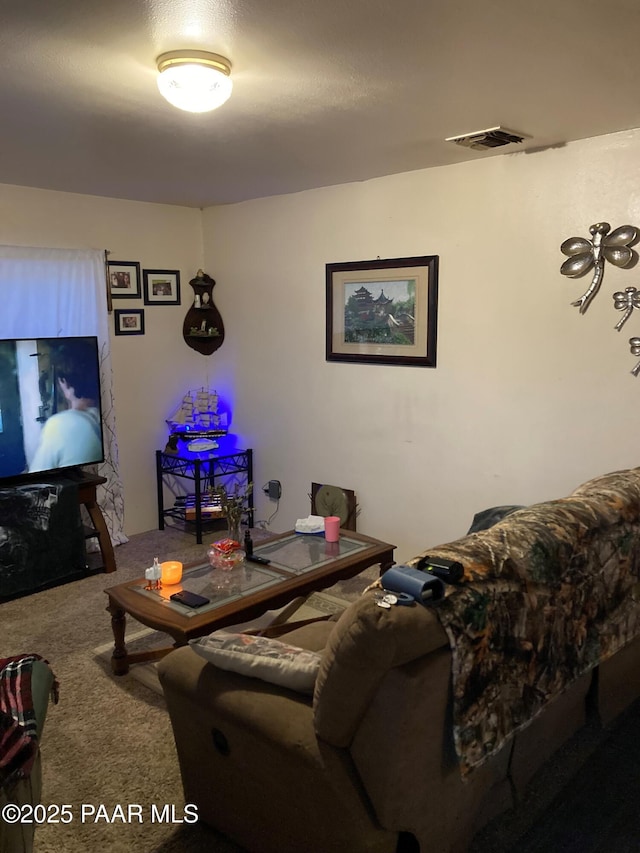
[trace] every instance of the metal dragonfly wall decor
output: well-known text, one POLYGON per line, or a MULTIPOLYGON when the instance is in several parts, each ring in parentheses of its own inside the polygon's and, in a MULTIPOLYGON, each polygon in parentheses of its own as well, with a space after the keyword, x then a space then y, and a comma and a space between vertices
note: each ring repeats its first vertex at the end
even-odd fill
MULTIPOLYGON (((636 356, 640 355, 640 337, 632 337, 629 339, 630 349, 631 353, 636 356)), ((640 373, 640 361, 638 361, 634 368, 630 371, 636 378, 640 373)))
POLYGON ((613 294, 614 304, 614 309, 621 311, 625 312, 614 328, 618 331, 620 331, 635 309, 640 307, 640 291, 635 287, 627 287, 624 292, 620 291, 613 294))
MULTIPOLYGON (((569 238, 562 243, 560 249, 567 258, 562 264, 560 270, 561 274, 575 279, 593 270, 592 282, 580 298, 572 302, 572 306, 578 307, 581 314, 585 313, 599 289, 603 279, 605 260, 620 268, 629 268, 637 263, 638 257, 632 246, 638 240, 638 229, 630 225, 624 225, 612 230, 608 222, 600 222, 592 225, 589 229, 592 239, 573 237, 569 238)), ((624 312, 614 329, 620 331, 636 309, 640 308, 640 290, 632 286, 613 294, 614 309, 624 312)), ((630 351, 633 355, 640 356, 640 337, 629 338, 630 351)), ((636 377, 640 374, 640 360, 630 372, 636 377)))
POLYGON ((627 267, 638 258, 631 246, 637 239, 638 232, 635 227, 628 225, 621 226, 611 231, 610 223, 600 222, 592 225, 589 229, 592 239, 577 237, 570 237, 562 243, 560 248, 562 253, 569 257, 560 268, 561 274, 573 278, 578 278, 593 269, 593 276, 590 286, 580 298, 570 304, 579 308, 581 314, 585 313, 600 287, 603 277, 605 260, 618 267, 627 267))

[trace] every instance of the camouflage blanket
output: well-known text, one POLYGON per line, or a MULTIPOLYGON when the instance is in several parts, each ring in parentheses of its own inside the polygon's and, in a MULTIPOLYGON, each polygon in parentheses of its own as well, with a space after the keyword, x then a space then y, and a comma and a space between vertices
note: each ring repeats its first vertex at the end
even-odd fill
POLYGON ((454 740, 463 777, 499 750, 514 733, 529 724, 551 700, 592 668, 640 634, 640 468, 604 475, 580 487, 569 497, 517 510, 494 526, 424 553, 461 561, 466 571, 461 586, 447 588, 447 596, 433 606, 448 636, 452 654, 452 667, 454 740))

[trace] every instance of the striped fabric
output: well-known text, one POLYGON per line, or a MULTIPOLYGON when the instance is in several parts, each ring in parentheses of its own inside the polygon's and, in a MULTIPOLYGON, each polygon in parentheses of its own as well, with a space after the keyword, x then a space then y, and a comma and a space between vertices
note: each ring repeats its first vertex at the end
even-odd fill
MULTIPOLYGON (((0 787, 5 787, 18 779, 28 777, 37 753, 37 722, 33 705, 31 686, 31 675, 34 662, 44 658, 36 654, 28 654, 0 659, 0 787)), ((58 700, 54 691, 54 701, 58 700)))

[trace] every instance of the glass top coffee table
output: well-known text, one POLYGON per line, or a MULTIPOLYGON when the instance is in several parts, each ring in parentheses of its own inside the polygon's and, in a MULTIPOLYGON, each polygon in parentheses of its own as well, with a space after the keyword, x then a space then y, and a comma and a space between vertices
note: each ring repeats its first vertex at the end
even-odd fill
POLYGON ((254 553, 270 561, 265 565, 246 560, 229 570, 214 569, 205 561, 186 567, 180 584, 165 587, 160 591, 146 590, 145 578, 124 583, 107 589, 114 639, 114 649, 111 662, 113 672, 118 675, 125 674, 132 663, 159 659, 175 647, 220 628, 260 616, 267 610, 283 607, 294 599, 328 587, 340 580, 350 578, 372 565, 380 564, 381 573, 393 564, 394 546, 351 531, 341 531, 339 542, 327 543, 322 535, 298 534, 291 531, 253 545, 254 553), (125 642, 126 614, 147 626, 169 634, 175 642, 173 647, 128 654, 125 642), (201 607, 191 608, 171 600, 170 596, 182 589, 205 596, 210 601, 201 607))

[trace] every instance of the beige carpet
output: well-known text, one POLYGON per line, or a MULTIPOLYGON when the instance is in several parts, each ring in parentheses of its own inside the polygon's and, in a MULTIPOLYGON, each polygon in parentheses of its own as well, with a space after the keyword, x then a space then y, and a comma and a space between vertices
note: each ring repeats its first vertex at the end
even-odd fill
MULTIPOLYGON (((148 628, 139 631, 127 632, 126 638, 127 646, 129 652, 160 646, 162 636, 166 645, 167 636, 148 628)), ((156 662, 136 664, 130 668, 130 673, 135 680, 162 696, 162 689, 158 678, 156 662)), ((93 650, 93 654, 101 666, 105 669, 109 667, 114 644, 113 639, 101 644, 93 650)))
MULTIPOLYGON (((206 545, 196 545, 194 536, 168 529, 139 535, 115 549, 118 572, 108 575, 100 574, 0 605, 0 651, 4 656, 35 651, 49 660, 60 682, 60 703, 50 707, 42 741, 44 804, 72 805, 73 823, 41 825, 36 832, 35 853, 86 853, 91 850, 125 853, 239 853, 238 847, 204 826, 150 822, 151 806, 173 805, 179 820, 184 805, 179 771, 169 719, 162 696, 140 683, 133 667, 127 676, 113 677, 108 658, 96 657, 95 648, 111 645, 112 637, 105 588, 140 576, 155 556, 187 562, 205 557, 206 545), (111 815, 117 805, 141 804, 144 823, 80 822, 80 805, 104 805, 111 815)), ((329 593, 358 596, 376 573, 372 568, 362 576, 337 585, 329 593)), ((144 627, 130 623, 127 632, 128 637, 144 627)))

